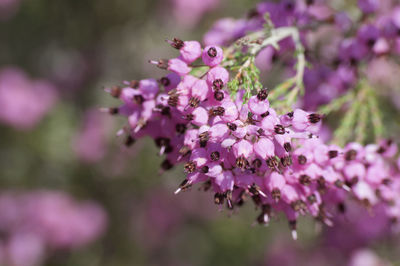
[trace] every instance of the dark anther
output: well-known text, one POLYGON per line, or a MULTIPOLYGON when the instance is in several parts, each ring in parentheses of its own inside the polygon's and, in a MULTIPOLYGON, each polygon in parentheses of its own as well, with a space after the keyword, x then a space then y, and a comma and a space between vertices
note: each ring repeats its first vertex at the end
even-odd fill
POLYGON ((182 40, 175 38, 171 41, 170 40, 170 45, 174 48, 179 50, 180 49, 184 46, 184 42, 182 40))
POLYGON ((237 158, 236 161, 236 166, 242 169, 246 168, 249 164, 245 157, 243 156, 241 156, 237 158))
POLYGON ((168 60, 164 59, 161 59, 155 62, 153 61, 150 61, 150 63, 156 64, 158 68, 163 69, 167 69, 168 67, 168 60))
POLYGON ((318 188, 322 190, 325 189, 326 185, 326 182, 323 176, 320 176, 317 180, 318 188))
POLYGON ((119 108, 115 107, 117 108, 109 108, 109 112, 111 115, 115 115, 119 113, 119 108))
POLYGON ((264 129, 260 128, 257 130, 257 132, 259 135, 263 135, 264 133, 264 129))
POLYGON ((343 184, 344 185, 343 181, 339 180, 336 180, 334 184, 335 184, 336 187, 341 188, 342 188, 343 184))
POLYGON ((281 125, 279 124, 275 126, 274 129, 275 133, 278 134, 285 134, 285 128, 281 125))
POLYGON ((212 185, 210 180, 206 181, 205 183, 203 183, 202 187, 203 191, 208 191, 211 187, 212 185))
POLYGON ((136 104, 141 105, 144 101, 144 99, 142 95, 135 95, 133 98, 133 102, 136 104))
POLYGON ((284 6, 287 11, 290 11, 294 10, 294 3, 290 2, 286 2, 284 6))
POLYGON ((194 172, 196 169, 196 163, 192 161, 187 162, 184 166, 184 168, 185 172, 189 173, 189 174, 194 172))
POLYGON ((329 158, 332 159, 338 156, 338 151, 334 150, 330 150, 328 153, 329 158))
POLYGON ((350 150, 345 153, 345 159, 348 161, 354 160, 355 159, 357 155, 357 151, 353 149, 350 150))
POLYGON ((166 145, 165 152, 167 154, 171 153, 174 149, 173 146, 169 145, 167 147, 166 145))
POLYGON ((368 47, 372 48, 376 42, 376 40, 371 38, 369 39, 368 39, 366 44, 367 44, 368 47))
POLYGON ((169 146, 170 142, 170 139, 169 138, 159 137, 155 139, 155 144, 156 142, 157 147, 165 147, 169 146))
POLYGON ((313 113, 309 115, 308 114, 308 118, 309 122, 314 124, 319 122, 322 118, 323 117, 319 114, 313 113))
POLYGON ((307 163, 307 158, 303 155, 299 155, 298 158, 298 163, 301 165, 303 165, 307 163))
POLYGON ((262 118, 264 118, 268 116, 270 114, 268 110, 267 112, 266 112, 262 114, 261 115, 262 118))
POLYGON ((168 106, 164 106, 161 110, 161 114, 163 115, 170 116, 171 115, 170 111, 170 107, 168 106))
POLYGON ((292 149, 291 144, 287 142, 288 143, 284 143, 284 148, 286 152, 290 152, 292 149))
POLYGON ((212 57, 213 58, 217 56, 217 51, 215 47, 210 47, 212 48, 209 48, 207 52, 208 56, 212 57))
POLYGON ((191 151, 189 147, 188 146, 184 146, 179 150, 179 154, 182 154, 180 155, 185 156, 191 153, 191 151))
POLYGON ((265 214, 264 213, 260 213, 257 218, 257 222, 261 225, 266 224, 267 220, 266 222, 264 218, 265 214))
POLYGON ((393 181, 389 178, 385 178, 382 180, 382 184, 387 186, 391 184, 392 182, 393 181))
POLYGON ((260 190, 260 186, 259 188, 256 184, 253 183, 249 188, 249 192, 253 195, 259 195, 260 193, 259 194, 260 190))
POLYGON ((170 95, 170 97, 168 99, 168 105, 172 107, 176 107, 178 105, 179 97, 179 96, 175 94, 176 95, 170 95))
POLYGON ((346 212, 346 205, 342 202, 338 204, 337 207, 339 211, 339 212, 344 213, 346 212))
POLYGON ((130 135, 128 135, 125 141, 125 146, 129 147, 133 145, 134 144, 136 140, 130 135))
POLYGON ((387 150, 383 147, 381 146, 377 149, 377 153, 380 153, 381 154, 385 152, 387 150))
POLYGON ((192 114, 188 114, 183 117, 183 118, 188 121, 192 121, 194 119, 194 115, 192 114))
POLYGON ((111 88, 110 95, 116 98, 118 98, 120 96, 121 92, 121 87, 117 86, 115 86, 111 88))
POLYGON ((167 86, 171 85, 170 84, 170 79, 166 77, 162 77, 160 80, 161 84, 166 87, 167 86))
POLYGON ((259 194, 255 195, 252 195, 252 199, 256 206, 260 205, 262 204, 262 200, 259 194))
POLYGON ((224 93, 221 91, 216 91, 215 90, 214 95, 215 100, 220 101, 222 101, 224 98, 224 93))
POLYGON ((279 163, 275 157, 269 157, 266 161, 268 167, 272 169, 274 169, 278 167, 279 163))
POLYGON ((177 124, 176 125, 176 132, 180 134, 184 134, 187 128, 185 124, 179 123, 177 124))
POLYGON ((306 175, 301 175, 299 179, 299 182, 303 185, 307 186, 311 184, 311 180, 310 176, 306 175))
POLYGON ((189 105, 193 108, 195 108, 199 105, 200 101, 199 99, 195 97, 191 97, 189 100, 189 105))
POLYGON ((216 193, 214 196, 214 203, 218 205, 222 205, 224 202, 225 197, 224 194, 220 193, 216 193))
POLYGON ((292 165, 292 158, 289 154, 289 156, 285 156, 280 159, 281 161, 282 166, 285 167, 292 165))
POLYGON ((174 165, 167 159, 166 159, 162 162, 161 167, 163 170, 171 170, 169 169, 173 168, 174 165))
POLYGON ((289 225, 290 229, 295 230, 296 230, 297 224, 296 220, 291 220, 290 222, 289 220, 289 225))
POLYGON ((210 109, 209 113, 211 117, 212 116, 223 116, 225 112, 225 109, 224 108, 220 106, 220 107, 210 109))
POLYGON ((358 183, 359 179, 357 176, 352 177, 348 182, 345 183, 350 187, 351 187, 358 183))
POLYGON ((297 200, 291 203, 291 205, 292 209, 297 212, 303 210, 307 209, 306 208, 306 205, 304 201, 300 200, 297 200))
POLYGON ((271 193, 272 198, 276 201, 279 201, 281 197, 281 191, 277 188, 276 188, 272 190, 271 193))
POLYGON ((294 112, 292 111, 288 113, 287 112, 287 116, 290 118, 293 118, 294 112))
POLYGON ((210 156, 211 160, 214 161, 218 161, 220 158, 220 153, 217 151, 215 151, 211 153, 210 156))
POLYGON ((209 167, 207 166, 203 166, 200 171, 202 172, 200 173, 208 173, 209 169, 209 167))
POLYGON ((253 8, 249 10, 247 14, 247 18, 249 19, 259 16, 260 14, 256 8, 253 8))
POLYGON ((262 161, 260 159, 256 158, 257 159, 253 160, 252 165, 252 167, 256 168, 256 169, 261 167, 262 165, 262 161))
POLYGON ((204 132, 200 134, 199 135, 199 139, 200 145, 201 147, 205 147, 206 146, 209 139, 209 134, 207 130, 206 132, 204 132))
POLYGON ((267 89, 263 89, 259 91, 257 95, 257 99, 261 101, 263 101, 267 99, 268 95, 267 89))
POLYGON ((216 90, 221 90, 223 88, 224 84, 222 80, 221 79, 217 79, 213 81, 213 89, 216 90))
POLYGON ((309 196, 308 195, 307 200, 310 201, 308 202, 312 204, 316 202, 316 196, 313 194, 309 196))
POLYGON ((227 200, 227 205, 228 209, 232 210, 234 207, 232 201, 232 192, 233 191, 229 190, 227 192, 226 190, 225 196, 227 200))
POLYGON ((236 131, 237 129, 237 125, 233 123, 227 123, 228 128, 232 131, 236 131))
POLYGON ((179 186, 179 187, 181 190, 185 190, 189 188, 190 186, 191 188, 191 185, 188 181, 187 179, 184 179, 179 186))
POLYGON ((130 80, 129 86, 132 88, 137 89, 139 87, 140 83, 140 82, 136 80, 132 80, 131 82, 130 80))

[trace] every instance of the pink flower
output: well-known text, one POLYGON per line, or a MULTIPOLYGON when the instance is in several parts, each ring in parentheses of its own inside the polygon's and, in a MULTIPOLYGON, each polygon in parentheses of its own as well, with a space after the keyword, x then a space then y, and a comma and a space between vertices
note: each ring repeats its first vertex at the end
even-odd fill
POLYGON ((106 144, 107 130, 110 123, 105 114, 101 113, 100 111, 94 110, 89 110, 85 115, 82 127, 81 127, 80 131, 75 138, 73 145, 73 147, 78 157, 84 161, 89 162, 94 162, 100 160, 104 157, 106 150, 106 144))
POLYGON ((199 42, 195 41, 185 41, 183 46, 180 50, 181 55, 182 59, 188 63, 192 63, 193 62, 201 56, 202 52, 201 46, 199 42))
POLYGON ((175 59, 170 59, 168 62, 168 70, 172 71, 178 74, 178 75, 183 76, 187 74, 191 71, 191 69, 187 64, 187 63, 180 58, 173 58, 175 59))
POLYGON ((0 20, 7 20, 14 16, 18 10, 20 5, 20 0, 0 0, 0 20))
POLYGON ((92 242, 98 238, 105 230, 107 219, 105 212, 100 206, 93 202, 88 201, 84 202, 77 202, 70 196, 62 192, 48 191, 42 190, 23 193, 9 192, 4 192, 0 197, 0 210, 3 214, 5 210, 8 215, 0 215, 0 224, 5 235, 1 237, 2 247, 6 252, 0 260, 7 265, 11 265, 32 266, 37 265, 43 261, 49 251, 56 250, 79 248, 92 242), (7 211, 10 207, 14 210, 12 215, 7 211))
POLYGON ((57 94, 55 89, 49 82, 41 80, 30 80, 21 70, 14 68, 7 68, 0 70, 0 104, 2 107, 0 111, 0 122, 8 124, 18 129, 25 130, 31 129, 40 122, 40 121, 45 115, 54 105, 57 98, 57 94))
POLYGON ((201 1, 191 0, 171 0, 173 9, 173 13, 178 23, 183 27, 187 28, 191 28, 195 26, 200 20, 204 15, 206 13, 217 8, 221 2, 218 0, 205 0, 201 1))
POLYGON ((202 56, 202 59, 205 64, 211 67, 212 67, 216 66, 222 62, 223 58, 223 51, 220 47, 211 45, 204 48, 202 56))

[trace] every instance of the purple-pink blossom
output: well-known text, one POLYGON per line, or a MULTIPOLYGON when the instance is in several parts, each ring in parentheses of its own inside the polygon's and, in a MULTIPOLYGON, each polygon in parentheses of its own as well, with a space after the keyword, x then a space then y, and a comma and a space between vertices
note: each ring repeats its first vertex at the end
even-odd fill
POLYGON ((55 104, 58 96, 55 87, 50 82, 43 80, 31 80, 22 70, 15 68, 10 67, 0 70, 0 104, 2 107, 0 111, 0 122, 22 130, 28 130, 36 126, 55 104))

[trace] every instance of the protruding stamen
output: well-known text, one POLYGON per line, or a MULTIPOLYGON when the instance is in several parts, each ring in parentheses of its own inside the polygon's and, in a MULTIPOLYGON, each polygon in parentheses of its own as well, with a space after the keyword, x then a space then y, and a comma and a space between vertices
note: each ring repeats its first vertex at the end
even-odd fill
POLYGON ((163 69, 167 69, 168 67, 168 60, 164 59, 161 59, 157 61, 155 60, 149 60, 149 64, 150 63, 157 66, 158 68, 163 69))
POLYGON ((184 44, 185 43, 181 40, 177 38, 173 38, 173 40, 170 40, 166 39, 168 40, 164 40, 168 43, 174 48, 179 50, 179 49, 183 48, 184 44))

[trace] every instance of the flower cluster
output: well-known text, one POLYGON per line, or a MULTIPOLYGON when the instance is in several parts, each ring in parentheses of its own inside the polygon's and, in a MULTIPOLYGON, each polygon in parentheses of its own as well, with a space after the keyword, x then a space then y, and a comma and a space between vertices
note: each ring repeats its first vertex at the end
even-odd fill
POLYGON ((0 230, 2 234, 0 238, 0 265, 15 265, 22 266, 37 265, 44 259, 47 249, 54 250, 68 250, 81 247, 90 243, 97 239, 103 232, 106 226, 107 218, 103 209, 95 203, 91 202, 77 202, 67 194, 61 192, 51 191, 36 191, 27 193, 3 192, 0 197, 0 230))
POLYGON ((397 151, 395 144, 389 141, 384 141, 379 145, 370 145, 365 147, 356 143, 350 143, 344 149, 334 145, 326 145, 317 136, 323 116, 317 113, 312 113, 299 109, 286 113, 278 113, 268 102, 268 89, 260 89, 245 102, 244 91, 239 91, 235 97, 231 97, 227 88, 230 73, 223 65, 223 51, 219 46, 209 45, 203 48, 198 42, 175 39, 168 42, 181 53, 179 57, 167 60, 150 61, 160 68, 170 70, 169 74, 159 80, 149 79, 138 81, 125 82, 125 87, 118 86, 106 89, 109 93, 123 102, 121 107, 107 109, 112 114, 119 114, 127 117, 128 124, 121 132, 127 133, 126 145, 131 145, 136 139, 146 136, 153 138, 160 151, 160 155, 167 155, 161 166, 165 171, 182 162, 186 176, 176 192, 188 189, 194 184, 201 183, 204 190, 213 190, 215 204, 225 204, 229 210, 243 204, 245 200, 250 198, 261 211, 257 221, 262 224, 268 224, 270 217, 276 213, 283 212, 287 217, 294 238, 296 238, 296 220, 299 215, 309 214, 319 221, 331 226, 332 207, 341 206, 347 197, 351 197, 369 207, 381 202, 387 202, 387 215, 397 219, 400 210, 396 193, 398 179, 393 177, 394 168, 383 158, 394 156, 397 151), (199 64, 203 71, 198 75, 199 64))
MULTIPOLYGON (((388 62, 399 56, 400 48, 400 40, 399 36, 400 26, 400 5, 395 1, 372 1, 362 0, 358 1, 359 16, 342 11, 335 10, 331 1, 286 0, 277 2, 267 1, 260 3, 248 14, 247 18, 237 19, 225 18, 217 21, 204 37, 205 45, 212 44, 227 45, 232 43, 249 32, 262 29, 266 21, 265 14, 275 27, 295 26, 300 29, 301 40, 307 51, 307 61, 314 67, 306 69, 304 80, 306 91, 303 101, 303 107, 311 110, 334 99, 353 87, 361 76, 370 76, 362 73, 380 58, 386 56, 386 67, 393 68, 388 62)), ((258 55, 257 64, 262 70, 269 70, 274 62, 280 59, 289 72, 293 67, 293 59, 287 54, 292 54, 295 48, 293 43, 289 38, 279 42, 279 48, 269 45, 258 55)))

